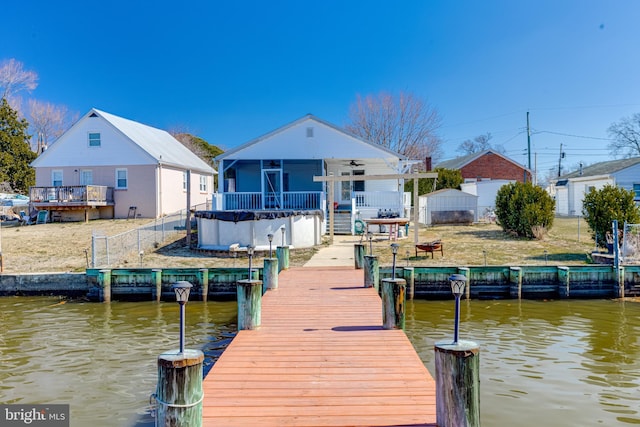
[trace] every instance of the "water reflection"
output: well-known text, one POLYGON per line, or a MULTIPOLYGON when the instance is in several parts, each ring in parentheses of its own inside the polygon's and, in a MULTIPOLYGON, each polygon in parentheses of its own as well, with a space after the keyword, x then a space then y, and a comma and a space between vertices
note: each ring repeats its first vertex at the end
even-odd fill
MULTIPOLYGON (((571 426, 640 424, 640 304, 628 302, 599 300, 595 301, 464 301, 460 337, 477 341, 481 347, 481 400, 483 425, 496 426, 508 425, 531 426, 571 426)), ((435 302, 416 301, 408 304, 407 332, 427 367, 433 372, 433 342, 453 338, 453 301, 435 302)))
MULTIPOLYGON (((544 426, 640 425, 640 303, 599 300, 595 301, 462 301, 460 338, 477 340, 481 347, 481 398, 483 426, 544 426)), ((104 304, 60 301, 54 298, 0 298, 0 403, 71 403, 71 426, 152 426, 148 411, 149 395, 154 391, 157 377, 156 360, 159 353, 179 347, 179 307, 174 303, 133 302, 104 304)), ((203 349, 206 372, 235 335, 236 305, 231 302, 191 302, 187 305, 186 326, 186 347, 203 349)), ((433 372, 433 342, 453 339, 454 301, 416 301, 407 303, 407 333, 429 370, 433 372)))
MULTIPOLYGON (((157 375, 156 358, 162 352, 179 347, 179 313, 177 303, 164 303, 134 302, 103 304, 60 301, 54 298, 0 298, 0 319, 2 326, 0 337, 0 403, 71 403, 71 426, 113 426, 142 425, 151 421, 148 412, 149 395, 155 390, 157 375)), ((203 349, 205 355, 205 369, 209 369, 234 335, 236 310, 234 303, 190 302, 187 307, 186 324, 186 347, 203 349)))

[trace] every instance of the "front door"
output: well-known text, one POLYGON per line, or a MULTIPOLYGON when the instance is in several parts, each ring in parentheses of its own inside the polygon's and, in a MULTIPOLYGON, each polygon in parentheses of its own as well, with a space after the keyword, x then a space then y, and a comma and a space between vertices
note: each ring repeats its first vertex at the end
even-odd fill
POLYGON ((264 169, 263 172, 262 189, 264 205, 263 209, 282 209, 282 169, 264 169))
MULTIPOLYGON (((341 184, 340 198, 339 203, 344 205, 345 204, 351 205, 351 199, 352 181, 342 181, 341 184)), ((348 172, 341 172, 341 176, 350 176, 352 172, 346 171, 348 172)))

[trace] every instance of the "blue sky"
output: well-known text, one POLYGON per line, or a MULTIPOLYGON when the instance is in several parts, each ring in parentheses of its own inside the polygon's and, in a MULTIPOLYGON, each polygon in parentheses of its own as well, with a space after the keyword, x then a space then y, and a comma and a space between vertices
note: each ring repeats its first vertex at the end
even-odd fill
POLYGON ((566 154, 563 165, 589 164, 609 158, 606 130, 612 122, 640 111, 640 24, 640 2, 635 0, 583 1, 385 1, 184 1, 109 1, 97 2, 24 0, 3 5, 0 33, 0 60, 15 58, 40 75, 39 85, 31 97, 64 105, 82 115, 93 107, 163 129, 181 127, 221 147, 232 148, 309 113, 341 126, 348 122, 348 111, 357 94, 408 91, 428 101, 443 117, 444 159, 458 156, 456 149, 462 141, 490 131, 495 143, 504 145, 510 158, 527 164, 526 112, 530 111, 532 167, 536 161, 540 173, 557 166, 561 143, 566 154))

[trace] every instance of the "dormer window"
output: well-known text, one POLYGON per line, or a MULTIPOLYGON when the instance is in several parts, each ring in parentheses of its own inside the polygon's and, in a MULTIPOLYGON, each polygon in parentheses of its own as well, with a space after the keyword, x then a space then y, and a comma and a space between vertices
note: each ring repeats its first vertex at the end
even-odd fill
POLYGON ((89 147, 100 147, 101 145, 101 134, 97 132, 90 132, 88 135, 88 141, 89 147))

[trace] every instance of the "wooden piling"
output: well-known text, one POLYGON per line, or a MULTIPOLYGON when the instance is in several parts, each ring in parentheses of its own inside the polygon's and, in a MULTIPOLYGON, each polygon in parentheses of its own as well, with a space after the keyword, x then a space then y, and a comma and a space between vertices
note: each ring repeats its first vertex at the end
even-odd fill
POLYGON ((376 292, 379 292, 379 264, 377 256, 373 255, 364 255, 364 287, 372 287, 376 289, 376 292))
POLYGON ((382 305, 383 329, 405 329, 405 323, 406 288, 406 282, 404 279, 392 278, 382 280, 381 297, 382 295, 382 305))
POLYGON ((276 249, 276 256, 278 260, 278 272, 289 269, 289 262, 290 250, 289 246, 278 246, 276 249))
POLYGON ((99 270, 98 275, 98 281, 100 289, 99 292, 99 300, 102 302, 111 303, 111 269, 102 269, 104 270, 99 270))
POLYGON ((522 295, 522 271, 521 267, 509 267, 509 282, 510 286, 509 291, 511 299, 521 299, 522 295))
POLYGON ((466 277, 465 295, 465 299, 470 299, 471 291, 471 285, 472 283, 470 277, 470 269, 467 267, 459 267, 458 270, 458 274, 460 274, 466 277))
POLYGON ((152 298, 157 302, 161 302, 162 290, 162 269, 155 268, 151 270, 151 280, 153 285, 152 290, 152 298))
POLYGON ((263 281, 263 294, 270 289, 278 289, 278 258, 264 258, 263 281))
POLYGON ((198 280, 200 284, 201 288, 201 300, 205 302, 208 300, 209 286, 209 272, 208 268, 200 268, 199 271, 199 276, 198 280))
POLYGON ((155 396, 157 405, 156 420, 156 426, 189 427, 202 425, 202 403, 204 396, 202 384, 203 380, 203 365, 204 355, 202 351, 185 349, 181 354, 178 349, 161 354, 158 358, 158 382, 155 396))
POLYGON ((565 299, 570 297, 570 271, 568 267, 562 266, 558 266, 558 293, 559 297, 565 299))
POLYGON ((438 427, 480 427, 480 398, 479 361, 479 346, 475 342, 459 340, 458 343, 442 342, 435 344, 436 415, 438 427))
POLYGON ((615 280, 615 284, 616 288, 615 291, 617 298, 625 298, 625 279, 624 281, 625 274, 623 266, 619 266, 616 272, 614 268, 615 280))
POLYGON ((406 293, 407 291, 407 300, 414 300, 415 286, 415 282, 414 267, 403 267, 403 277, 405 280, 407 285, 406 293))
POLYGON ((250 280, 241 280, 237 281, 237 290, 238 330, 251 330, 258 329, 261 324, 261 310, 262 288, 262 281, 249 279, 250 280))
POLYGON ((354 259, 355 269, 362 269, 364 264, 364 256, 365 248, 363 244, 354 244, 354 259))

